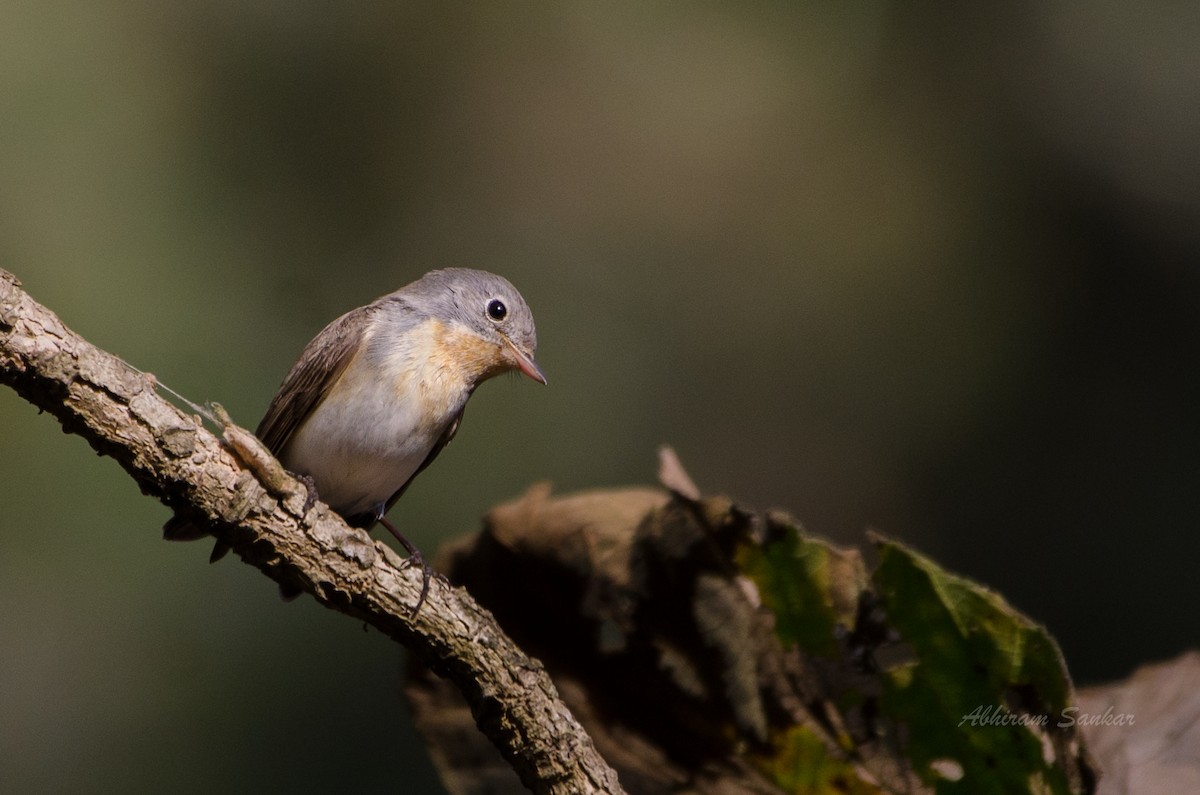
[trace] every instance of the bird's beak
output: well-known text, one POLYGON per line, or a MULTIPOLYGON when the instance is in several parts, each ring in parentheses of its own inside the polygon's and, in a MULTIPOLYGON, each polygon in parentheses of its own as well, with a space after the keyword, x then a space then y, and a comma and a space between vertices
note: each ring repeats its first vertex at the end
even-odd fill
POLYGON ((513 362, 520 371, 532 379, 545 385, 547 380, 534 360, 532 355, 521 350, 509 339, 505 336, 505 340, 512 354, 513 362))

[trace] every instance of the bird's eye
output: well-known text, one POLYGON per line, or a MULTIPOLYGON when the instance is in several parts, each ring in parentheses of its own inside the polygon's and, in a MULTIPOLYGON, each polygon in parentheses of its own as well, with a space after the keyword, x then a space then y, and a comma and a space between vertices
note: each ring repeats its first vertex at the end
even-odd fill
POLYGON ((500 299, 492 299, 487 303, 486 310, 489 317, 494 321, 498 322, 504 320, 508 312, 506 305, 500 299))

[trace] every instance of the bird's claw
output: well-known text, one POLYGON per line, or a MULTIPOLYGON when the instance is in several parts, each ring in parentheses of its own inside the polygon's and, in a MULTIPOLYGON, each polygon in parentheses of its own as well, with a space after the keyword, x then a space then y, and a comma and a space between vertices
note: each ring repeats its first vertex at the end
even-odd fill
POLYGON ((435 572, 419 551, 415 551, 415 554, 411 554, 403 561, 402 570, 420 565, 423 577, 421 591, 418 599, 409 611, 409 619, 414 618, 426 600, 431 580, 435 572))
POLYGON ((306 488, 306 494, 302 509, 301 515, 306 516, 311 509, 318 502, 319 497, 314 478, 310 475, 306 474, 297 474, 296 477, 306 488))
POLYGON ((411 619, 415 617, 424 603, 428 593, 431 579, 434 573, 432 568, 418 549, 381 514, 377 519, 403 546, 408 556, 403 563, 403 568, 409 568, 417 565, 421 566, 423 577, 421 592, 417 601, 409 610, 409 618, 411 619))

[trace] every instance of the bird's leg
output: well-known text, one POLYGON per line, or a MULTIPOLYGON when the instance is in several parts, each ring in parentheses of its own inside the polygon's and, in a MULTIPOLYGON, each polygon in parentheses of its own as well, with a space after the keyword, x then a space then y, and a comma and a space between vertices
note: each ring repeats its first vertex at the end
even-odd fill
POLYGON ((423 581, 420 595, 416 603, 409 611, 409 618, 415 617, 426 599, 433 570, 420 551, 392 524, 381 513, 377 519, 403 546, 408 555, 405 566, 420 565, 423 573, 423 581))

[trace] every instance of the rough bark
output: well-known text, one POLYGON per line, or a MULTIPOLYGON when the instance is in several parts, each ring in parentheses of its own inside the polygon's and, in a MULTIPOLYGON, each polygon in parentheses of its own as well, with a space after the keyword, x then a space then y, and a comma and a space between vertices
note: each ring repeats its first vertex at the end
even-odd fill
POLYGON ((82 435, 98 453, 112 457, 137 481, 143 492, 159 499, 186 519, 205 523, 243 559, 277 581, 299 585, 321 604, 369 624, 407 647, 425 664, 454 683, 465 697, 479 726, 534 793, 621 793, 616 776, 562 701, 540 662, 527 657, 502 631, 492 616, 463 591, 435 577, 426 603, 414 618, 407 615, 421 588, 421 570, 407 567, 387 546, 348 526, 321 502, 304 512, 305 488, 291 477, 261 479, 262 465, 244 461, 200 423, 157 395, 154 379, 72 333, 55 314, 29 297, 12 274, 0 269, 0 380, 39 408, 57 417, 66 432, 82 435))

